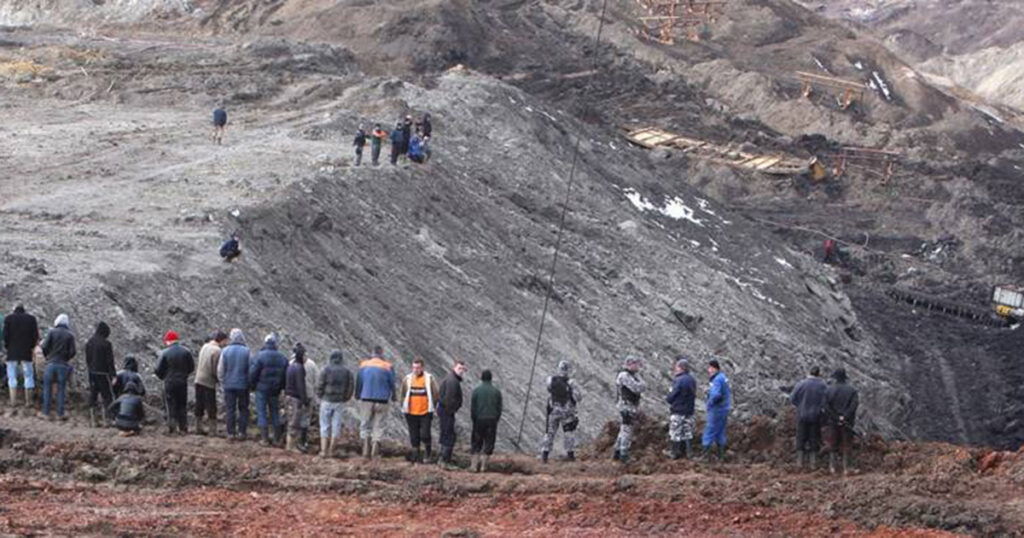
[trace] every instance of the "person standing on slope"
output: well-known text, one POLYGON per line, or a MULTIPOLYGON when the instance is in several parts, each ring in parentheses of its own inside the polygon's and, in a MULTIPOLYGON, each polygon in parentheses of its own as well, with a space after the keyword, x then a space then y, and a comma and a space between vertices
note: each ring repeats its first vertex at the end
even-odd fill
POLYGON ((359 165, 360 167, 364 149, 367 141, 367 135, 362 124, 360 125, 356 132, 353 140, 353 144, 355 153, 355 159, 354 164, 357 168, 359 165))
POLYGON ((378 345, 374 350, 373 355, 360 363, 357 375, 355 392, 361 406, 360 436, 363 442, 362 456, 367 459, 379 457, 379 444, 383 434, 383 421, 389 411, 389 402, 395 399, 395 374, 391 363, 383 358, 383 349, 378 345))
POLYGON ((842 453, 842 466, 844 475, 848 474, 850 463, 856 414, 859 404, 858 391, 848 384, 846 369, 839 368, 833 374, 834 383, 827 388, 826 393, 825 413, 828 423, 827 430, 828 436, 830 473, 836 474, 836 461, 837 451, 842 453))
POLYGON ((388 138, 388 133, 381 128, 381 123, 375 124, 370 136, 371 140, 371 164, 374 166, 378 166, 383 141, 388 138))
POLYGON ((717 447, 716 451, 718 460, 723 461, 727 439, 726 434, 727 419, 732 405, 731 391, 727 377, 722 371, 718 360, 712 359, 708 364, 709 384, 706 397, 707 420, 702 438, 704 460, 709 460, 712 447, 717 447))
POLYGON ((6 369, 10 401, 12 407, 17 404, 18 368, 20 364, 23 380, 24 398, 26 413, 30 413, 34 402, 32 397, 35 387, 35 373, 32 359, 34 350, 40 339, 37 317, 27 314, 23 305, 18 304, 14 309, 13 313, 3 318, 3 342, 6 349, 6 369))
POLYGON ((222 108, 218 107, 213 112, 212 122, 213 128, 212 137, 211 135, 212 141, 218 145, 222 144, 228 120, 226 111, 222 108))
POLYGON ((481 382, 472 392, 470 405, 472 426, 471 439, 471 464, 470 468, 472 472, 486 472, 489 457, 493 454, 496 438, 497 429, 503 410, 502 392, 492 385, 492 371, 485 369, 481 374, 481 382))
POLYGON ((196 431, 199 435, 206 435, 207 432, 203 425, 204 418, 208 420, 209 434, 215 436, 217 432, 217 394, 216 389, 219 379, 218 372, 221 352, 228 342, 228 335, 221 330, 216 330, 210 335, 210 339, 203 345, 199 353, 194 389, 195 395, 195 407, 196 431))
POLYGON ((288 407, 288 430, 286 440, 286 449, 302 452, 306 451, 308 433, 310 396, 307 390, 305 362, 305 349, 301 343, 297 343, 293 351, 294 360, 287 368, 285 393, 288 407))
POLYGON ((820 369, 815 366, 810 369, 810 375, 795 386, 790 399, 792 405, 796 407, 797 420, 796 437, 796 448, 800 467, 804 468, 809 463, 812 470, 816 467, 816 459, 821 445, 821 420, 826 398, 827 385, 820 377, 820 369))
POLYGON ((343 404, 352 398, 355 381, 352 373, 342 365, 343 354, 339 349, 331 352, 328 365, 319 374, 315 393, 321 399, 319 416, 321 445, 320 457, 326 457, 333 456, 342 433, 343 404))
POLYGON ((271 333, 265 337, 263 348, 255 355, 249 375, 249 387, 254 390, 258 425, 260 429, 262 446, 280 445, 283 431, 280 415, 280 394, 285 388, 288 363, 287 358, 278 351, 278 341, 275 334, 271 333))
POLYGON ((690 459, 692 451, 692 442, 695 423, 694 417, 696 389, 696 382, 689 372, 689 360, 681 354, 676 360, 673 370, 674 379, 672 388, 665 401, 670 405, 669 430, 669 457, 674 460, 679 459, 682 455, 690 459))
POLYGON ((453 452, 457 437, 456 426, 456 414, 463 404, 463 395, 461 385, 462 380, 467 368, 466 364, 461 360, 456 360, 451 371, 441 384, 439 394, 439 403, 437 409, 440 425, 440 457, 438 462, 444 469, 453 469, 453 452))
POLYGON ((567 461, 575 461, 576 433, 579 423, 577 411, 577 406, 582 397, 582 392, 575 381, 570 378, 570 363, 563 360, 558 363, 555 375, 548 377, 546 386, 548 393, 545 434, 542 442, 541 453, 542 462, 547 463, 554 443, 555 435, 560 427, 563 431, 563 443, 567 461))
POLYGON ((402 399, 402 411, 405 416, 408 428, 411 450, 408 460, 413 463, 422 463, 431 459, 432 453, 431 425, 436 405, 439 400, 439 388, 434 376, 424 371, 424 361, 420 358, 415 358, 412 363, 412 372, 404 378, 399 391, 399 395, 402 399))
POLYGON ((179 334, 171 329, 164 334, 164 343, 167 347, 161 353, 154 372, 158 378, 164 381, 164 395, 167 418, 168 434, 174 434, 176 430, 181 434, 186 434, 188 430, 187 408, 188 378, 195 370, 195 361, 191 351, 179 343, 179 334))
POLYGON ((619 373, 616 379, 617 397, 617 406, 620 416, 620 429, 615 444, 613 459, 625 464, 629 459, 629 451, 633 438, 633 428, 638 419, 640 402, 642 394, 646 389, 646 384, 638 375, 642 365, 641 359, 634 357, 629 357, 625 359, 623 368, 619 373))
POLYGON ((222 385, 224 397, 226 424, 226 431, 229 441, 240 441, 246 439, 250 413, 249 398, 250 394, 249 385, 249 377, 251 361, 251 350, 247 347, 243 331, 238 328, 234 328, 229 331, 230 343, 221 350, 217 376, 222 385))
POLYGON ((45 419, 50 417, 53 386, 57 387, 57 416, 59 420, 64 421, 68 418, 65 412, 66 386, 73 370, 70 362, 76 355, 77 350, 75 337, 70 328, 70 322, 67 314, 60 314, 54 322, 54 326, 46 335, 40 347, 46 361, 43 386, 43 404, 42 415, 45 419))
POLYGON ((90 390, 88 403, 91 427, 96 427, 102 424, 107 425, 109 416, 106 412, 113 403, 114 397, 111 381, 116 375, 116 369, 114 355, 111 343, 109 342, 110 328, 105 322, 99 321, 94 334, 88 341, 85 350, 90 390), (104 403, 97 409, 98 400, 104 403))

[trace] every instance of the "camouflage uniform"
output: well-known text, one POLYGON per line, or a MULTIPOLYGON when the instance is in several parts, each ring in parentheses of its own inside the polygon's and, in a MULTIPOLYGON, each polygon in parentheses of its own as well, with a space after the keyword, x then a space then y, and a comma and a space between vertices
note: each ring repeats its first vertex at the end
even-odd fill
POLYGON ((618 397, 617 408, 620 414, 620 430, 615 443, 615 449, 623 454, 628 453, 633 437, 633 426, 639 411, 639 400, 642 393, 646 388, 646 383, 635 374, 625 369, 618 374, 616 381, 616 386, 618 390, 618 397))
POLYGON ((669 421, 669 437, 671 442, 680 442, 692 440, 695 424, 695 419, 693 415, 683 415, 671 414, 669 421))
MULTIPOLYGON (((578 421, 576 406, 581 399, 581 392, 574 380, 569 378, 568 382, 572 395, 570 401, 563 403, 555 403, 549 398, 548 404, 547 427, 541 447, 542 453, 551 453, 557 431, 561 427, 564 433, 563 440, 564 448, 567 453, 573 453, 576 448, 576 432, 578 421)), ((550 393, 554 375, 547 379, 547 386, 550 393)), ((559 372, 563 375, 567 374, 567 367, 565 372, 559 372)))

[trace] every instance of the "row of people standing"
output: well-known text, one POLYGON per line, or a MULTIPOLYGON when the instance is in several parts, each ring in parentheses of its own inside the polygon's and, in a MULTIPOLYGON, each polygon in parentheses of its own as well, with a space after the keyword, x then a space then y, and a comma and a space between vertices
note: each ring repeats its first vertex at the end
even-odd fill
POLYGON ((400 158, 405 158, 413 162, 422 164, 428 161, 431 155, 430 144, 432 137, 432 123, 430 113, 425 113, 419 122, 414 122, 412 116, 407 115, 404 119, 397 122, 394 128, 389 132, 384 130, 380 123, 376 123, 368 134, 361 124, 352 140, 355 153, 354 165, 360 167, 365 147, 369 141, 371 149, 371 162, 372 166, 378 166, 382 147, 385 141, 390 142, 390 161, 391 165, 397 165, 400 158))

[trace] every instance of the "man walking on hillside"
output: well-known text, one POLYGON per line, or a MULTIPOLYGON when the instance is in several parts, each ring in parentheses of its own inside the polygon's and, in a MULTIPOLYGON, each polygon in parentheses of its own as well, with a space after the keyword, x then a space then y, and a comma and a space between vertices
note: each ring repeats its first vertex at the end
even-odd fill
POLYGON ((113 403, 114 397, 111 381, 116 375, 116 368, 112 346, 108 339, 110 335, 110 328, 105 322, 99 321, 94 334, 88 341, 85 349, 90 391, 88 401, 91 427, 109 423, 107 411, 113 403), (97 409, 99 399, 104 403, 97 409))
POLYGON ((179 334, 172 330, 165 332, 164 343, 167 347, 163 350, 156 366, 155 373, 158 378, 164 381, 164 393, 167 416, 168 434, 174 434, 176 426, 179 434, 186 434, 188 430, 187 425, 187 396, 188 378, 195 370, 195 362, 192 352, 179 343, 179 334))
POLYGON ((481 374, 481 383, 474 390, 471 396, 471 420, 472 424, 471 443, 471 472, 486 472, 488 460, 493 453, 496 437, 497 427, 503 410, 502 393, 492 383, 492 372, 485 369, 481 374))
POLYGON ((32 394, 35 388, 34 366, 32 360, 33 352, 39 341, 39 332, 37 318, 25 312, 25 308, 21 305, 17 305, 12 314, 3 318, 3 342, 7 352, 6 363, 6 369, 11 407, 17 405, 18 369, 20 364, 22 372, 25 405, 29 414, 32 406, 32 394))
POLYGON ((435 408, 439 398, 439 388, 435 379, 431 374, 424 372, 424 361, 420 358, 415 358, 412 363, 412 372, 404 378, 398 394, 402 399, 402 411, 405 416, 408 427, 411 451, 407 459, 413 463, 424 463, 424 457, 429 461, 432 455, 431 425, 435 408))
POLYGON ((624 362, 624 366, 616 378, 617 398, 617 407, 620 414, 620 427, 618 436, 615 443, 615 451, 612 459, 619 461, 624 464, 628 462, 630 449, 633 437, 633 427, 638 418, 641 397, 646 388, 646 384, 638 375, 642 365, 641 359, 634 357, 627 357, 624 362))
POLYGON ((41 350, 46 359, 46 366, 43 385, 43 410, 42 415, 48 419, 50 415, 53 385, 57 386, 57 415, 59 420, 68 420, 65 411, 66 387, 72 372, 70 362, 76 355, 77 349, 74 335, 70 329, 69 317, 65 314, 60 314, 54 322, 54 327, 48 332, 41 345, 41 350))
POLYGON ((212 122, 213 126, 212 139, 217 145, 221 145, 223 140, 224 134, 226 129, 226 125, 228 120, 226 111, 222 108, 218 107, 213 112, 212 122))
POLYGON ((542 462, 547 463, 553 446, 555 436, 560 426, 563 431, 563 443, 567 461, 575 461, 576 433, 579 422, 576 408, 582 397, 582 393, 575 381, 569 377, 570 369, 570 363, 563 360, 558 363, 556 374, 548 378, 547 383, 548 396, 545 435, 542 442, 541 453, 542 462))
POLYGON ((218 375, 222 385, 224 396, 227 435, 230 441, 238 441, 246 439, 249 416, 249 377, 251 353, 246 344, 243 332, 237 328, 232 328, 229 333, 230 343, 221 352, 217 367, 218 375))
POLYGON ((687 459, 691 457, 692 443, 695 422, 694 418, 696 387, 695 379, 689 374, 689 360, 681 354, 676 360, 673 370, 674 379, 672 388, 665 401, 670 405, 669 430, 669 445, 668 456, 675 461, 684 455, 687 459))
POLYGON ((367 136, 365 131, 363 125, 360 125, 353 139, 353 145, 355 149, 355 158, 354 165, 358 167, 361 163, 362 158, 367 139, 367 136))
POLYGON ((275 334, 271 333, 265 337, 263 348, 255 355, 249 376, 249 385, 254 391, 257 410, 257 419, 261 435, 260 445, 265 446, 279 445, 281 441, 282 427, 280 416, 280 394, 285 388, 288 363, 287 358, 278 351, 278 341, 275 334), (270 437, 273 430, 273 441, 270 437))
POLYGON ((830 473, 836 474, 836 451, 842 451, 842 459, 843 475, 847 474, 849 469, 856 414, 859 403, 857 390, 848 384, 846 369, 840 368, 833 373, 834 383, 826 389, 826 415, 828 422, 827 430, 828 434, 830 473))
POLYGON ((461 386, 462 379, 467 369, 466 364, 460 360, 456 360, 452 370, 441 384, 437 412, 440 424, 440 438, 441 452, 439 463, 442 467, 449 469, 453 468, 452 457, 457 435, 455 415, 462 405, 463 397, 461 386))
POLYGON ((817 465, 816 457, 820 449, 821 423, 822 412, 825 406, 827 386, 820 376, 820 369, 816 365, 810 369, 810 375, 795 386, 790 398, 791 402, 797 409, 796 447, 800 467, 804 469, 809 461, 812 471, 817 465))
POLYGON ((220 357, 222 349, 228 342, 228 336, 221 329, 212 333, 209 340, 200 349, 195 379, 195 408, 196 430, 199 435, 206 435, 206 431, 203 426, 204 417, 208 419, 210 435, 217 435, 217 408, 216 389, 219 378, 218 374, 220 357))
POLYGON ((321 446, 320 457, 333 457, 336 445, 341 436, 343 412, 343 404, 351 399, 355 381, 351 372, 342 365, 343 355, 340 350, 333 350, 330 355, 329 363, 322 371, 317 382, 316 393, 321 400, 319 417, 320 427, 321 446))
POLYGON ((728 415, 731 409, 732 402, 731 391, 727 377, 722 371, 718 360, 713 359, 708 363, 709 384, 706 399, 707 420, 702 438, 703 452, 703 457, 706 461, 710 459, 710 453, 712 446, 716 447, 718 461, 724 460, 725 450, 727 440, 726 430, 728 415))
POLYGON ((395 399, 395 374, 391 363, 383 358, 383 349, 377 345, 374 349, 373 355, 360 363, 356 379, 356 392, 361 408, 360 435, 363 442, 362 453, 363 458, 379 458, 379 445, 383 432, 383 421, 389 410, 388 406, 389 402, 395 399))

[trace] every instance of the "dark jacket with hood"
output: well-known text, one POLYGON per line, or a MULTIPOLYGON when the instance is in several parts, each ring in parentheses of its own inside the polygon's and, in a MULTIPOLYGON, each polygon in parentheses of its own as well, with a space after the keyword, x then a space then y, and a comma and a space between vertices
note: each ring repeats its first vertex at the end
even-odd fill
POLYGON ((296 398, 303 404, 308 404, 309 400, 305 378, 305 364, 296 361, 288 365, 286 375, 285 395, 289 397, 296 398))
POLYGON ((675 376, 673 383, 672 389, 666 398, 666 402, 670 404, 670 413, 674 415, 690 416, 694 414, 695 408, 696 384, 695 380, 688 372, 684 372, 675 376))
POLYGON ((858 393, 853 387, 844 381, 836 381, 826 389, 826 414, 831 423, 838 423, 838 418, 843 417, 847 425, 852 428, 854 426, 856 414, 859 404, 858 393))
POLYGON ((218 367, 218 377, 221 381, 224 390, 249 390, 249 379, 251 354, 249 349, 245 344, 244 335, 238 334, 234 340, 221 351, 218 367))
POLYGON ((500 420, 503 409, 502 393, 494 386, 491 381, 481 381, 480 385, 477 386, 472 393, 470 409, 471 413, 471 420, 475 421, 480 420, 500 420))
POLYGON ((3 318, 3 339, 7 354, 7 361, 22 362, 32 361, 33 350, 39 342, 39 331, 37 319, 33 316, 26 313, 23 307, 18 306, 13 313, 3 318))
POLYGON ((164 381, 165 385, 180 384, 187 384, 188 378, 195 370, 195 363, 193 355, 191 351, 179 343, 175 342, 162 352, 158 361, 155 371, 156 376, 160 379, 164 381))
POLYGON ((88 341, 85 350, 87 367, 90 374, 102 376, 112 376, 116 375, 116 369, 114 355, 112 346, 108 339, 111 331, 109 327, 106 323, 101 321, 97 326, 95 333, 88 341))
POLYGON ((138 373, 138 365, 137 361, 134 357, 129 355, 124 360, 123 369, 117 373, 114 383, 114 392, 117 397, 125 392, 129 383, 135 383, 137 387, 139 396, 145 396, 146 390, 141 377, 138 373))
POLYGON ((62 315, 58 317, 58 320, 54 327, 48 332, 41 346, 42 351, 45 357, 47 363, 60 363, 67 364, 76 356, 77 350, 75 338, 69 327, 66 317, 62 315))
POLYGON ((329 363, 321 372, 316 387, 317 396, 325 402, 336 403, 349 401, 353 395, 354 383, 354 377, 350 370, 342 366, 343 355, 341 351, 333 351, 329 359, 329 363))
POLYGON ((797 409, 797 416, 798 420, 806 422, 816 422, 820 420, 825 406, 827 386, 825 382, 819 377, 815 376, 811 376, 798 383, 794 389, 791 396, 791 402, 797 409))
POLYGON ((463 396, 461 386, 462 378, 453 371, 451 371, 441 384, 440 389, 440 399, 438 408, 443 410, 443 412, 453 416, 461 407, 463 402, 463 396))
POLYGON ((138 386, 134 383, 129 383, 126 387, 125 392, 116 399, 110 406, 110 411, 115 417, 115 424, 119 429, 136 430, 140 428, 145 416, 142 399, 138 393, 139 391, 138 386))
POLYGON ((285 388, 288 363, 287 358, 279 352, 275 341, 268 341, 257 354, 253 361, 249 377, 250 388, 274 396, 278 395, 285 388))

